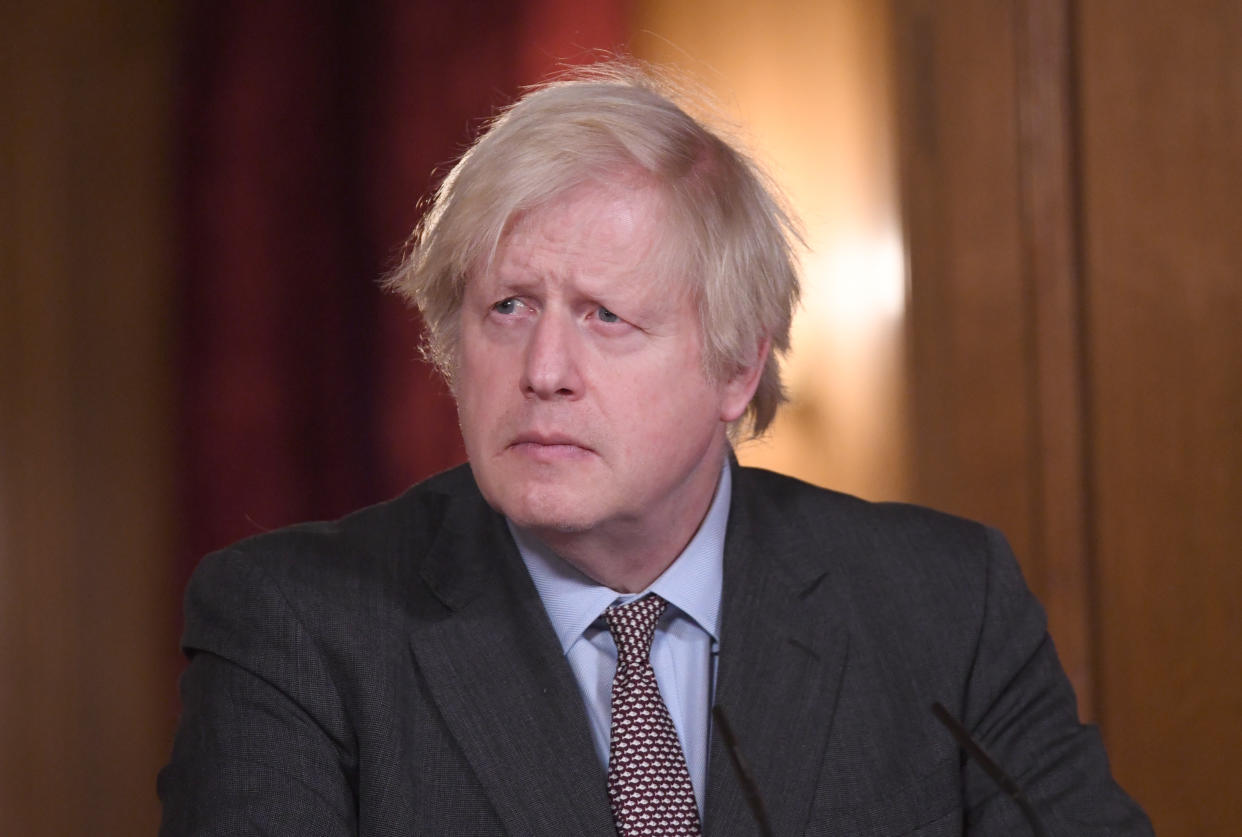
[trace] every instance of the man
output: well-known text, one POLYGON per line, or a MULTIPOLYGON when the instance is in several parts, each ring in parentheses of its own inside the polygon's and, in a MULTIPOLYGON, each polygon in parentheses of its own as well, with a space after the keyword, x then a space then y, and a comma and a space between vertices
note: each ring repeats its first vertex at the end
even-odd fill
POLYGON ((776 357, 786 350, 797 286, 789 221, 748 159, 688 116, 638 70, 610 65, 532 92, 496 120, 447 177, 391 284, 419 305, 429 330, 429 353, 454 388, 469 464, 335 523, 306 525, 253 538, 204 560, 187 593, 183 716, 171 762, 159 777, 167 834, 760 834, 710 706, 725 711, 774 834, 1019 834, 1028 828, 1017 806, 963 756, 928 708, 941 701, 1021 783, 1051 834, 1149 834, 1145 818, 1112 780, 1096 732, 1077 723, 1074 698, 1046 634, 1044 621, 1000 535, 977 525, 913 507, 870 504, 736 464, 729 438, 765 430, 783 396, 776 357))

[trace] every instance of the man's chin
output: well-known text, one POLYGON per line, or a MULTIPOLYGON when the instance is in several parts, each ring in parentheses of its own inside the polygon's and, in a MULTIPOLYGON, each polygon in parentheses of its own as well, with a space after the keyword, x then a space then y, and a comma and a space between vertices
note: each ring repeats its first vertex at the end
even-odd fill
POLYGON ((579 513, 546 509, 534 510, 520 507, 511 513, 506 513, 506 517, 517 526, 538 535, 569 535, 583 533, 593 528, 592 522, 579 513))
POLYGON ((536 490, 527 492, 520 497, 512 498, 512 502, 503 504, 501 510, 513 524, 536 533, 569 535, 585 532, 593 528, 597 521, 592 511, 583 507, 583 498, 591 495, 589 487, 549 491, 547 486, 540 486, 536 490))
POLYGON ((562 521, 550 521, 534 523, 525 527, 545 540, 555 536, 577 535, 589 531, 592 527, 582 522, 560 520, 562 521))

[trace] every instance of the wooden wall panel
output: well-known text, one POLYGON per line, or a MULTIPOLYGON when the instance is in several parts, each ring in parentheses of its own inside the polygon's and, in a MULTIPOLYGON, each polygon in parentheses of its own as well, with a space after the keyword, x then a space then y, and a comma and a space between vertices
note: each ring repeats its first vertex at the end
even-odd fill
POLYGON ((1242 157, 1242 6, 1234 2, 1018 0, 993 4, 894 0, 901 87, 903 187, 911 268, 915 442, 921 500, 1016 527, 1016 543, 1032 585, 1045 601, 1062 656, 1102 727, 1117 777, 1149 809, 1160 835, 1231 834, 1241 819, 1242 747, 1242 355, 1242 157), (996 217, 979 217, 988 200, 996 217), (998 397, 1009 407, 988 411, 998 397))
POLYGON ((1013 91, 1016 82, 1012 14, 1010 4, 973 0, 948 6, 928 0, 897 4, 896 38, 899 55, 899 121, 902 126, 903 203, 911 273, 909 310, 913 406, 915 499, 1001 526, 1020 555, 1029 560, 1031 552, 1031 463, 1027 442, 1031 407, 1026 378, 1028 339, 1022 281, 1016 119, 1013 91))
POLYGON ((1086 445, 1080 219, 1077 188, 1073 37, 1068 5, 1064 0, 1022 0, 1016 4, 1015 30, 1018 83, 1015 90, 1019 130, 1019 179, 1022 238, 1021 260, 1025 281, 1029 343, 1028 386, 1033 410, 1029 446, 1032 452, 1032 558, 1027 575, 1044 604, 1062 661, 1076 688, 1082 717, 1095 718, 1093 617, 1088 518, 1090 514, 1086 445))
POLYGON ((173 30, 170 12, 148 3, 4 3, 0 15, 0 96, 6 125, 0 133, 0 473, 0 831, 13 835, 152 834, 158 817, 153 778, 167 751, 174 711, 175 594, 171 578, 168 369, 168 124, 173 30))
POLYGON ((1234 2, 1115 2, 1079 3, 1083 192, 1095 543, 1098 583, 1100 708, 1118 772, 1149 807, 1160 835, 1235 834, 1242 809, 1242 551, 1242 210, 1242 6, 1234 2))
POLYGON ((912 447, 916 477, 915 500, 996 525, 1009 536, 1030 584, 1048 610, 1052 634, 1078 692, 1081 714, 1093 715, 1083 472, 1076 232, 1068 161, 1070 157, 1069 58, 1062 3, 896 0, 895 15, 903 205, 911 280, 909 376, 913 383, 912 447))

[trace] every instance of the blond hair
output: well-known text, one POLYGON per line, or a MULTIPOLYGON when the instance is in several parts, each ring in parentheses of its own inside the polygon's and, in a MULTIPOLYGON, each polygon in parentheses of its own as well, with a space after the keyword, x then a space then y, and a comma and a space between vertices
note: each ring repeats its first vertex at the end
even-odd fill
POLYGON ((661 193, 680 250, 680 264, 698 305, 706 374, 722 381, 753 364, 763 338, 771 347, 754 396, 738 425, 748 422, 754 436, 765 431, 785 397, 778 359, 788 350, 790 323, 800 292, 794 247, 801 240, 794 222, 764 174, 749 157, 688 115, 673 99, 681 96, 668 79, 628 60, 592 65, 531 90, 498 115, 445 178, 409 242, 403 260, 385 283, 419 308, 427 329, 426 354, 452 385, 459 336, 458 317, 467 281, 472 272, 487 266, 513 219, 587 183, 611 183, 638 175, 661 193))

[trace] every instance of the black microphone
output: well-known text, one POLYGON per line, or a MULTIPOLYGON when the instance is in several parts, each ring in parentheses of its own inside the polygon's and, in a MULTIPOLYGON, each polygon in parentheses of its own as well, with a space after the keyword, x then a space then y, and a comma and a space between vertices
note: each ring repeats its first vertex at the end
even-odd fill
POLYGON ((942 704, 935 702, 931 708, 934 715, 947 728, 963 751, 977 762, 999 787, 1016 802, 1026 818, 1035 837, 1047 837, 1047 833, 1036 813, 1020 786, 987 754, 958 720, 952 716, 942 704))
POLYGON ((762 837, 773 837, 773 833, 756 783, 750 773, 741 756, 737 741, 721 707, 715 704, 711 711, 740 784, 745 799, 759 827, 762 837))

